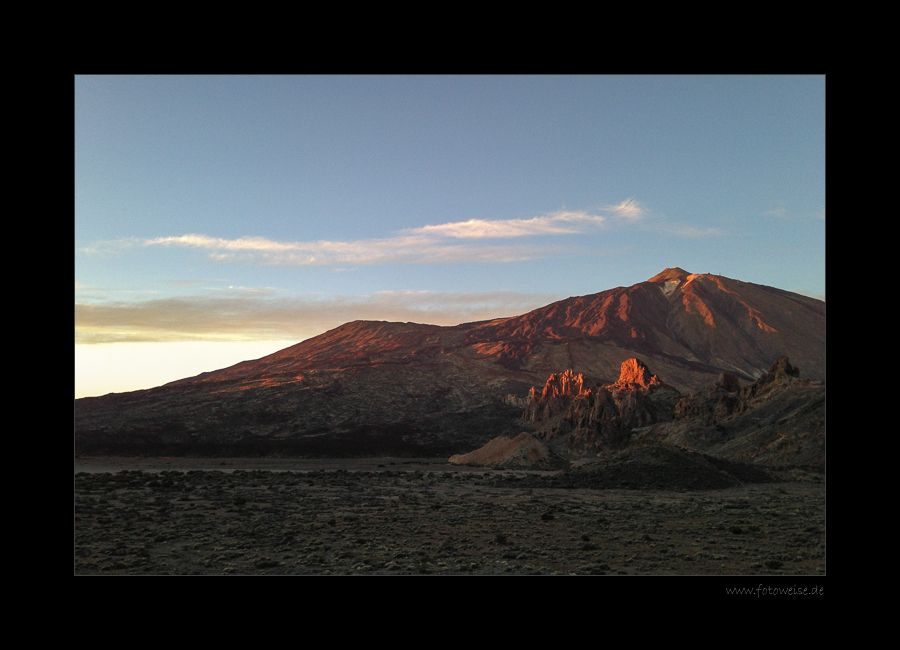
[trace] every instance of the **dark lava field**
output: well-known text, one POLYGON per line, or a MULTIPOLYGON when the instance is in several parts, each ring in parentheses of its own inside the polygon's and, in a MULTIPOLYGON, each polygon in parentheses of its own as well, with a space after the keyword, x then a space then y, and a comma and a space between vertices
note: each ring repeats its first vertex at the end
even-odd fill
POLYGON ((825 572, 825 477, 800 473, 766 482, 736 482, 729 487, 690 488, 675 482, 666 489, 600 485, 578 472, 501 471, 449 465, 444 459, 376 459, 335 461, 204 459, 76 459, 74 482, 74 574, 79 575, 637 575, 823 576, 825 572))

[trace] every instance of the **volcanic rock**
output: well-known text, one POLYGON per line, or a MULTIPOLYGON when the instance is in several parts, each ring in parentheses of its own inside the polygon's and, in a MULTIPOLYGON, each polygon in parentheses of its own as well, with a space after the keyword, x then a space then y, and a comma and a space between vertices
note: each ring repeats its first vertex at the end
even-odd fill
POLYGON ((643 437, 644 441, 651 439, 702 452, 712 456, 785 470, 798 469, 820 473, 825 473, 825 382, 801 379, 799 368, 791 364, 787 357, 780 357, 765 375, 736 392, 726 390, 718 383, 704 390, 683 398, 676 404, 674 422, 655 426, 643 437))
POLYGON ((767 373, 741 391, 741 399, 746 402, 784 388, 789 385, 800 376, 799 368, 792 366, 787 356, 783 356, 776 360, 767 373))
POLYGON ((737 379, 728 373, 723 373, 711 387, 683 398, 675 405, 674 420, 691 419, 703 425, 717 425, 752 409, 762 398, 784 390, 799 376, 799 368, 792 366, 786 356, 778 358, 767 373, 749 385, 741 388, 737 379))
POLYGON ((675 420, 690 420, 699 425, 706 426, 711 426, 731 416, 738 409, 741 402, 739 381, 732 375, 728 376, 724 373, 715 382, 705 389, 684 397, 676 402, 673 415, 675 420))
POLYGON ((658 422, 671 420, 674 414, 674 401, 679 394, 677 390, 665 384, 640 360, 633 358, 622 362, 618 382, 594 389, 585 389, 582 375, 574 375, 571 370, 551 375, 539 398, 535 388, 531 392, 532 400, 523 413, 523 420, 532 423, 540 436, 547 439, 565 436, 569 450, 575 453, 585 453, 620 448, 626 445, 633 429, 645 427, 658 422))
POLYGON ((572 400, 578 397, 586 397, 592 394, 592 390, 584 386, 585 381, 582 373, 575 374, 570 368, 560 373, 552 373, 547 380, 543 389, 538 396, 536 387, 532 387, 529 392, 529 400, 523 415, 523 420, 535 423, 540 423, 548 421, 565 412, 572 400))
MULTIPOLYGON (((591 393, 589 389, 584 389, 584 378, 582 374, 575 375, 571 369, 567 369, 562 373, 550 375, 541 394, 541 399, 544 400, 563 396, 572 398, 591 393)), ((536 389, 532 388, 530 396, 534 398, 536 389)))
POLYGON ((740 383, 736 376, 728 372, 723 372, 718 377, 715 385, 719 388, 727 392, 732 393, 738 392, 740 389, 740 383))
POLYGON ((622 364, 619 378, 616 383, 611 386, 611 390, 647 390, 663 386, 657 375, 652 375, 648 367, 642 362, 635 358, 626 361, 622 364))

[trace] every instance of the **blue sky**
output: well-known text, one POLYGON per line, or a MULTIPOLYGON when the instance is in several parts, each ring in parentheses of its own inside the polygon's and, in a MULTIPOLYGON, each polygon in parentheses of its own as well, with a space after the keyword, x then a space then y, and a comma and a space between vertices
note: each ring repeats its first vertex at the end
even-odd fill
POLYGON ((696 273, 710 272, 823 298, 825 294, 825 80, 823 76, 79 76, 75 78, 75 255, 76 397, 144 388, 265 355, 354 319, 395 320, 449 324, 518 314, 559 299, 634 284, 674 265, 696 273))

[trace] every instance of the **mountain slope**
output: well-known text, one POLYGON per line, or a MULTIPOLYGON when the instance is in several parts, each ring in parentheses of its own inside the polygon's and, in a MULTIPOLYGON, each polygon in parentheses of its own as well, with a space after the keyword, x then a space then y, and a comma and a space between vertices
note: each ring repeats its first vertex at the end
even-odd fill
POLYGON ((290 453, 449 453, 468 451, 499 435, 516 435, 521 404, 531 386, 543 384, 548 375, 570 368, 584 375, 587 386, 613 383, 623 362, 634 357, 648 364, 662 380, 684 392, 696 391, 725 370, 748 382, 763 375, 778 356, 787 355, 813 379, 825 379, 825 303, 777 289, 707 274, 692 274, 676 267, 635 285, 562 300, 519 316, 447 327, 410 323, 353 321, 268 356, 143 391, 75 400, 76 449, 174 453, 186 449, 201 453, 247 453, 247 448, 290 453))

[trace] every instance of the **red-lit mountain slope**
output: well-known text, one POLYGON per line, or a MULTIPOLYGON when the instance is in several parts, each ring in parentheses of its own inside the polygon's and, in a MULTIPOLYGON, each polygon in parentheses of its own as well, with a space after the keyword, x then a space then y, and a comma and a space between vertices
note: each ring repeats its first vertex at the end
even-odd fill
POLYGON ((468 451, 502 433, 518 434, 512 405, 518 408, 532 385, 543 385, 549 374, 569 369, 582 374, 589 385, 614 383, 624 360, 638 357, 663 381, 684 392, 698 390, 726 370, 747 383, 767 372, 774 360, 785 354, 811 379, 825 379, 825 303, 798 294, 710 274, 691 274, 676 267, 635 285, 562 300, 522 315, 448 327, 422 324, 354 321, 268 356, 145 391, 76 400, 76 439, 114 440, 141 439, 148 445, 230 441, 295 440, 315 436, 322 442, 345 434, 358 442, 360 434, 379 449, 401 440, 415 447, 427 443, 435 453, 468 451))
POLYGON ((258 360, 244 362, 225 369, 174 382, 235 380, 252 376, 300 373, 312 370, 335 370, 391 363, 439 362, 457 354, 495 363, 507 369, 536 374, 542 382, 547 374, 568 368, 614 380, 625 357, 645 355, 650 365, 670 383, 682 389, 698 387, 710 376, 726 370, 749 381, 763 375, 775 359, 787 353, 811 379, 825 379, 825 302, 769 287, 707 274, 690 274, 676 267, 665 271, 643 283, 560 301, 519 316, 450 327, 357 320, 258 360), (667 377, 664 368, 672 364, 681 370, 667 377))

